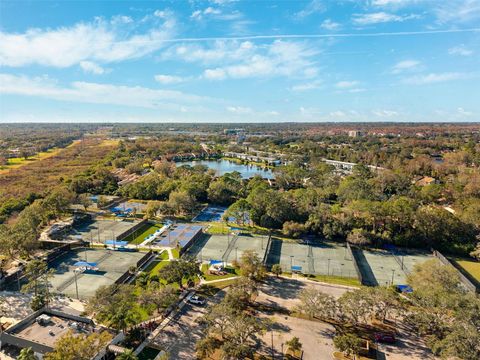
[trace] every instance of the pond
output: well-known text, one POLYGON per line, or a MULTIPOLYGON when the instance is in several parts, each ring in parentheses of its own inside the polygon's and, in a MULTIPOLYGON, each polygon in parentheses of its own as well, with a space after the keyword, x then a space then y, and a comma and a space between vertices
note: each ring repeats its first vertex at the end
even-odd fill
POLYGON ((261 166, 240 164, 227 160, 220 159, 222 160, 205 160, 182 162, 177 163, 177 166, 188 165, 192 166, 199 165, 204 165, 211 169, 215 170, 215 172, 218 176, 222 176, 226 173, 237 171, 241 174, 242 178, 246 179, 259 175, 263 177, 263 178, 272 179, 275 177, 271 169, 260 167, 261 166))

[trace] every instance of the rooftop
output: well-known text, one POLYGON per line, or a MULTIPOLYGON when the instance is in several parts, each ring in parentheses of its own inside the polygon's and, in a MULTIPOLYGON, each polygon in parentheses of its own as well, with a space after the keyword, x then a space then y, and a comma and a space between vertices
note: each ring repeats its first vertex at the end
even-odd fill
POLYGON ((42 314, 15 331, 11 333, 24 339, 45 345, 53 348, 58 340, 63 336, 70 331, 74 334, 90 334, 95 328, 90 324, 78 322, 58 316, 47 314, 42 314), (42 320, 43 319, 50 319, 48 320, 42 320))

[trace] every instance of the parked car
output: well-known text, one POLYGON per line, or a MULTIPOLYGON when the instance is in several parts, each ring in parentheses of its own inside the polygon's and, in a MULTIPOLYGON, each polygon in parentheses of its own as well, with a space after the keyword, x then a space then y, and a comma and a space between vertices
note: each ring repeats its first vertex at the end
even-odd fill
POLYGON ((375 341, 382 343, 387 343, 392 344, 396 342, 396 339, 394 334, 390 333, 377 333, 373 336, 375 337, 375 341))
POLYGON ((204 305, 206 301, 205 300, 204 298, 200 297, 201 296, 193 295, 188 301, 189 303, 197 305, 204 305))

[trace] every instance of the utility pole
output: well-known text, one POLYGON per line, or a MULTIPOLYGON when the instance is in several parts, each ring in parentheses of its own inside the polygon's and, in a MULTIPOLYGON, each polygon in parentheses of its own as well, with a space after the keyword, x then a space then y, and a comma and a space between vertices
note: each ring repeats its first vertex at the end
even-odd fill
POLYGON ((274 360, 274 349, 273 345, 274 347, 273 342, 273 330, 271 333, 271 350, 272 360, 274 360))
POLYGON ((74 273, 75 282, 76 290, 76 294, 78 300, 79 298, 78 288, 77 277, 77 272, 75 268, 74 273))

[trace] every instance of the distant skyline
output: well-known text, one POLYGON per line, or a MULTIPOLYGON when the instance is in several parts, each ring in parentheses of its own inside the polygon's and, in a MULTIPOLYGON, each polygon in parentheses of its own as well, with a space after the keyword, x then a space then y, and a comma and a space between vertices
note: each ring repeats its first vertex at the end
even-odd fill
POLYGON ((480 122, 480 0, 301 0, 289 1, 209 0, 142 1, 44 1, 0 0, 0 123, 17 122, 275 122, 480 122))

